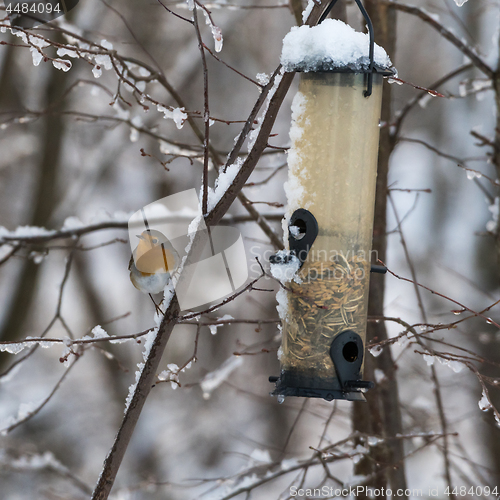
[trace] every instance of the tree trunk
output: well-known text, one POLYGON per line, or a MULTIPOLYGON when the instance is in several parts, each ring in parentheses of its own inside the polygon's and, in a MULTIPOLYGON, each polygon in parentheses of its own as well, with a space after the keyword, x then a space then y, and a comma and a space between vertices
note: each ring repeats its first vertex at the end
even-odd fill
MULTIPOLYGON (((370 356, 365 357, 365 379, 374 381, 374 369, 382 370, 386 379, 367 393, 367 404, 354 402, 352 418, 354 430, 385 438, 384 442, 372 449, 371 456, 362 460, 356 466, 354 473, 367 476, 377 474, 371 484, 374 488, 389 487, 393 490, 406 488, 403 441, 396 438, 396 434, 402 433, 402 425, 395 366, 390 349, 386 347, 377 358, 370 356)), ((388 127, 381 128, 373 237, 373 249, 377 258, 385 262, 387 241, 386 232, 387 186, 389 160, 395 144, 388 127)), ((396 12, 386 5, 379 5, 376 0, 365 0, 365 6, 373 23, 376 43, 384 47, 393 61, 396 47, 396 12)), ((371 278, 368 312, 369 316, 380 317, 384 315, 384 301, 385 283, 382 276, 376 275, 371 278)), ((381 341, 387 338, 385 322, 368 322, 367 335, 367 343, 381 341)), ((383 93, 382 114, 382 123, 391 123, 391 87, 385 84, 383 93)))
MULTIPOLYGON (((495 95, 496 117, 496 126, 493 147, 493 156, 492 161, 496 171, 497 178, 500 178, 500 57, 497 63, 497 69, 494 75, 493 82, 493 87, 495 95)), ((496 431, 489 429, 486 432, 486 441, 489 448, 493 463, 494 469, 497 475, 500 474, 500 437, 496 431)), ((487 359, 497 363, 500 363, 500 355, 497 349, 493 349, 489 346, 480 345, 480 348, 487 359)), ((500 224, 496 229, 496 252, 497 256, 496 269, 500 273, 500 224)), ((496 408, 500 408, 500 396, 497 391, 489 391, 492 401, 496 408)), ((485 374, 493 377, 497 375, 496 370, 485 364, 482 370, 485 374)), ((485 244, 494 247, 489 241, 485 244)), ((495 196, 498 197, 499 193, 497 189, 495 196)), ((490 418, 489 413, 486 417, 490 418)), ((500 45, 500 37, 499 39, 499 47, 500 45)), ((488 422, 489 426, 492 423, 488 422)))

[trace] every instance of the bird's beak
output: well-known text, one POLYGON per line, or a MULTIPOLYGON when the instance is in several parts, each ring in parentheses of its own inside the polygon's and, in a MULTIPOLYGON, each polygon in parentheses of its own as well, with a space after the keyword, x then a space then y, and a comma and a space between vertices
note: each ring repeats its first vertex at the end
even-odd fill
POLYGON ((136 237, 143 241, 147 242, 146 238, 141 234, 142 235, 136 235, 136 237))

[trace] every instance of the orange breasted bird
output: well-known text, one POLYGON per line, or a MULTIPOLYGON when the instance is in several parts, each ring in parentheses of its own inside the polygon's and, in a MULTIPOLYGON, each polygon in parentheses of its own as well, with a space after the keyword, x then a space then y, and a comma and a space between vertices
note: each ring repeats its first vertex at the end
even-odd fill
POLYGON ((172 273, 177 267, 180 260, 178 254, 170 242, 164 234, 156 230, 147 229, 138 236, 140 242, 134 251, 129 266, 130 278, 134 286, 142 292, 150 294, 160 293, 168 283, 172 273))

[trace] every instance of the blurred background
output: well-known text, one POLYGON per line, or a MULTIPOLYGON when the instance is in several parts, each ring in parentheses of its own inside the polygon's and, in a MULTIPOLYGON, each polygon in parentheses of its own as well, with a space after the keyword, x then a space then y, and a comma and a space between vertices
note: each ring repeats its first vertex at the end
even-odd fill
MULTIPOLYGON (((200 142, 187 124, 179 129, 149 102, 147 111, 134 90, 118 82, 114 69, 102 69, 102 76, 82 58, 73 59, 70 71, 57 70, 49 59, 34 66, 33 52, 21 38, 2 28, 0 52, 0 227, 0 237, 22 225, 58 230, 114 220, 119 228, 91 232, 78 239, 65 238, 31 244, 3 244, 0 248, 0 340, 19 340, 44 334, 49 338, 82 337, 99 324, 111 335, 132 335, 154 326, 155 305, 131 285, 127 269, 131 253, 126 230, 127 217, 151 201, 201 184, 200 142)), ((150 394, 114 486, 113 499, 229 498, 232 491, 259 481, 277 462, 283 471, 312 456, 310 448, 337 442, 351 434, 351 402, 289 399, 278 405, 267 377, 280 373, 276 353, 280 343, 274 292, 253 290, 203 318, 208 322, 228 314, 251 322, 198 328, 194 325, 176 325, 160 366, 186 363, 197 348, 197 363, 180 375, 180 385, 159 382, 150 394), (240 362, 205 398, 199 382, 237 354, 240 362)), ((410 257, 418 282, 478 312, 500 299, 495 233, 498 215, 497 178, 489 146, 482 146, 471 130, 493 141, 497 118, 491 81, 470 65, 437 88, 446 98, 424 96, 409 110, 397 131, 399 113, 422 93, 409 85, 392 85, 392 118, 381 125, 399 133, 390 161, 387 266, 399 275, 411 278, 410 257)), ((11 369, 12 364, 30 351, 0 354, 0 430, 34 410, 57 388, 39 413, 0 438, 0 499, 88 499, 122 418, 129 387, 135 380, 136 364, 142 361, 143 344, 135 341, 85 348, 64 380, 66 347, 63 343, 34 351, 31 356, 11 369)), ((203 112, 203 71, 194 28, 152 0, 111 2, 85 0, 53 24, 134 60, 162 70, 189 110, 203 112)), ((500 487, 500 435, 492 411, 480 412, 482 388, 475 374, 463 364, 447 366, 434 357, 448 426, 451 477, 454 485, 500 487)), ((198 10, 204 42, 215 55, 250 78, 272 74, 279 62, 282 38, 297 23, 289 5, 278 0, 227 0, 206 5, 224 37, 222 52, 216 54, 210 28, 198 10)), ((401 341, 389 347, 395 360, 404 433, 412 437, 404 440, 407 479, 409 488, 438 488, 443 498, 445 485, 441 443, 425 434, 442 432, 428 363, 413 342, 401 341)), ((451 72, 470 63, 461 52, 415 15, 397 12, 396 51, 390 55, 402 80, 428 88, 451 72)), ((219 118, 210 129, 210 141, 225 158, 259 94, 259 88, 207 54, 211 116, 219 118)), ((459 7, 451 0, 419 0, 418 4, 479 54, 493 69, 497 68, 500 1, 472 0, 459 7)), ((460 317, 461 305, 421 290, 427 318, 423 320, 413 285, 387 274, 384 315, 410 323, 448 324, 460 317)), ((243 191, 281 236, 287 156, 281 148, 264 155, 243 191)), ((500 331, 479 316, 431 336, 468 350, 475 367, 487 376, 499 377, 500 331)), ((251 490, 251 500, 289 498, 289 485, 318 486, 324 474, 322 466, 292 471, 251 490)), ((255 222, 239 222, 250 259, 261 255, 265 268, 273 246, 255 222)), ((290 104, 297 87, 297 77, 281 108, 270 142, 274 146, 289 147, 290 104)), ((360 455, 336 462, 331 473, 345 485, 356 480, 353 468, 360 455)), ((165 105, 180 106, 159 82, 146 82, 143 91, 165 105)), ((333 12, 361 31, 363 21, 353 0, 333 12)), ((35 31, 59 44, 72 43, 64 33, 41 26, 35 31)), ((164 4, 182 17, 192 15, 183 3, 164 4)), ((236 201, 228 212, 235 217, 246 216, 246 210, 236 201)), ((388 323, 389 336, 398 336, 405 328, 396 322, 388 323)), ((277 291, 275 281, 261 280, 258 288, 277 291)), ((500 403, 498 391, 490 390, 491 401, 500 403)), ((438 345, 440 352, 456 352, 453 347, 438 345)), ((484 313, 498 321, 496 308, 484 313)), ((55 58, 56 46, 42 49, 55 58)), ((202 128, 200 114, 194 120, 202 128)))

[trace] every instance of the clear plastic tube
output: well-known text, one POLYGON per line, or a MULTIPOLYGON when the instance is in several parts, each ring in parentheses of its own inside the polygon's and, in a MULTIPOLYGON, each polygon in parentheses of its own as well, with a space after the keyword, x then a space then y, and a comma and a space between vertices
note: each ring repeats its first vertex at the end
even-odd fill
POLYGON ((333 340, 341 332, 348 330, 357 333, 365 344, 367 312, 379 134, 379 125, 382 91, 382 75, 374 75, 372 96, 364 97, 366 74, 325 72, 323 73, 302 73, 298 93, 294 100, 291 133, 292 147, 289 153, 289 178, 286 188, 288 201, 287 218, 298 208, 308 209, 318 222, 318 234, 299 273, 302 283, 292 282, 287 293, 286 316, 283 321, 283 338, 280 356, 282 384, 341 390, 329 350, 333 340))

